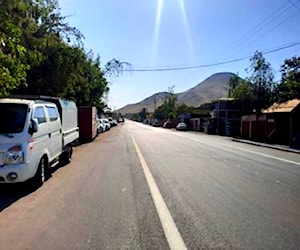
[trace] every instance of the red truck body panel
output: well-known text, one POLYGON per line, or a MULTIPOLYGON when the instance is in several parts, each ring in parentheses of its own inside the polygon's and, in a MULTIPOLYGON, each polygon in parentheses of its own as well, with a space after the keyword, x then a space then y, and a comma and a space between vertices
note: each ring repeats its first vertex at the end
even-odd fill
POLYGON ((78 113, 79 133, 79 139, 82 141, 92 141, 97 135, 97 126, 96 121, 97 115, 97 111, 96 107, 83 106, 78 108, 78 113))

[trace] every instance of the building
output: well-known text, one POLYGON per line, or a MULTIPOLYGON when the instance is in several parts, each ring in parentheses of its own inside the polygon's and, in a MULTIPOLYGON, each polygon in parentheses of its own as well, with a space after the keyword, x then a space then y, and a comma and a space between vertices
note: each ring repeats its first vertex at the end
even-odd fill
POLYGON ((277 143, 285 145, 289 145, 291 147, 300 147, 300 99, 296 99, 281 103, 276 103, 267 109, 262 112, 267 115, 267 120, 275 120, 276 126, 274 130, 268 139, 273 143, 277 143))
POLYGON ((295 99, 282 103, 274 103, 273 105, 266 109, 258 116, 255 114, 250 115, 246 115, 242 117, 241 126, 241 138, 246 139, 275 144, 287 145, 291 147, 298 148, 300 147, 300 99, 295 99))
POLYGON ((258 116, 255 114, 248 114, 250 115, 246 115, 242 116, 241 121, 241 130, 240 137, 243 139, 251 140, 261 142, 265 142, 269 140, 271 135, 274 133, 274 130, 276 126, 274 119, 267 119, 267 114, 261 114, 258 116))
POLYGON ((222 99, 212 102, 210 106, 211 112, 211 118, 207 120, 207 126, 206 130, 208 133, 228 136, 232 136, 239 135, 240 131, 241 118, 242 112, 242 108, 241 103, 236 101, 232 98, 220 98, 222 99))

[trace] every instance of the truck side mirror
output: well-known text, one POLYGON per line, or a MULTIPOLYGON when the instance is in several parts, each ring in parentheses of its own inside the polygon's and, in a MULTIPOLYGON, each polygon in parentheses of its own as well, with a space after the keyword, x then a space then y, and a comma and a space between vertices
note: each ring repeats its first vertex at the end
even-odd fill
POLYGON ((31 119, 31 121, 29 127, 29 132, 32 136, 32 134, 38 132, 38 120, 35 118, 31 119))

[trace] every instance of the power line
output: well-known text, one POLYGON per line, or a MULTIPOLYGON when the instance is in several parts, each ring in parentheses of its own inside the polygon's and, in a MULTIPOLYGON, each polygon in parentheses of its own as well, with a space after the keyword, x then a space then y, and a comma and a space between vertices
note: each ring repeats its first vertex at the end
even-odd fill
MULTIPOLYGON (((293 2, 289 0, 287 0, 289 3, 299 10, 300 10, 300 8, 293 2)), ((299 0, 298 1, 299 3, 299 0)))
POLYGON ((288 4, 289 3, 285 3, 268 16, 255 26, 247 33, 245 34, 238 40, 234 43, 232 45, 228 50, 232 53, 232 49, 237 50, 237 48, 241 47, 241 46, 244 42, 248 41, 249 38, 252 37, 261 31, 270 24, 276 19, 277 19, 283 14, 290 9, 291 9, 291 6, 287 6, 288 4), (286 6, 288 7, 284 8, 282 8, 286 6), (236 45, 237 43, 237 47, 236 45))
MULTIPOLYGON (((236 51, 241 50, 241 49, 238 49, 243 45, 241 44, 247 45, 245 44, 249 45, 247 47, 251 44, 255 43, 255 42, 275 29, 297 14, 298 13, 294 13, 286 18, 282 21, 260 35, 258 34, 262 31, 270 24, 279 17, 292 7, 291 5, 283 9, 279 8, 275 11, 268 17, 263 20, 262 22, 257 25, 247 34, 243 36, 241 41, 239 42, 238 46, 234 46, 232 50, 231 48, 229 54, 237 54, 232 52, 236 51), (253 39, 249 43, 249 40, 250 36, 251 38, 256 37, 253 35, 259 35, 259 36, 253 39), (246 43, 244 42, 248 42, 248 43, 246 43)), ((286 2, 282 7, 286 6, 288 3, 286 2)), ((246 48, 242 49, 242 50, 243 50, 246 48)))
MULTIPOLYGON (((238 51, 243 50, 245 49, 241 48, 244 44, 244 47, 247 41, 249 44, 249 39, 251 36, 251 40, 260 33, 269 25, 270 25, 290 9, 293 7, 287 2, 286 2, 274 11, 267 17, 262 20, 261 22, 256 25, 239 39, 235 42, 231 44, 228 48, 224 50, 222 54, 224 55, 225 54, 234 56, 234 54, 238 51)), ((270 32, 274 29, 278 27, 281 23, 278 26, 278 24, 270 30, 264 33, 268 33, 270 32)), ((202 68, 201 73, 202 74, 209 69, 207 68, 202 68)), ((216 57, 212 61, 220 60, 220 55, 216 57)), ((258 38, 251 42, 252 43, 258 40, 258 38)), ((259 36, 259 38, 265 35, 265 34, 259 36)))
MULTIPOLYGON (((129 69, 123 71, 138 72, 152 72, 167 71, 186 70, 199 68, 203 68, 221 65, 228 64, 241 61, 248 59, 249 59, 253 56, 246 56, 248 57, 244 57, 236 59, 220 62, 213 63, 209 64, 199 65, 194 66, 176 67, 165 68, 145 69, 129 69)), ((262 52, 262 54, 269 54, 282 50, 299 45, 300 43, 300 41, 299 41, 291 44, 279 47, 268 51, 262 52)))
POLYGON ((283 20, 279 23, 278 23, 273 27, 262 34, 256 38, 256 39, 249 43, 247 44, 249 45, 254 43, 258 40, 271 32, 277 28, 288 20, 295 16, 298 13, 296 12, 294 13, 283 20))

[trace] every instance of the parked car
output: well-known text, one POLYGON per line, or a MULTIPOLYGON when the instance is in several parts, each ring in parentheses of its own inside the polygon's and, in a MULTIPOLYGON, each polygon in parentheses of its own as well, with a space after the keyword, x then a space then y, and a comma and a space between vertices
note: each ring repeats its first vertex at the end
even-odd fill
POLYGON ((102 120, 98 118, 97 119, 97 133, 99 134, 103 132, 104 132, 104 125, 105 127, 103 120, 102 120))
POLYGON ((110 124, 110 128, 111 127, 117 126, 117 121, 111 117, 109 117, 107 118, 110 124))
POLYGON ((185 123, 181 122, 182 123, 178 123, 177 127, 176 125, 176 130, 183 131, 187 131, 187 125, 185 123))
POLYGON ((124 122, 125 122, 125 119, 123 117, 119 117, 118 121, 119 123, 124 122))
POLYGON ((112 122, 113 126, 117 126, 118 124, 117 120, 115 119, 114 118, 112 122))
POLYGON ((110 127, 113 127, 113 118, 112 117, 108 117, 107 120, 109 121, 110 125, 110 127))
POLYGON ((106 131, 110 130, 111 126, 109 120, 105 118, 106 119, 103 119, 105 131, 106 131))
POLYGON ((154 121, 152 125, 154 127, 159 127, 160 125, 158 121, 154 121))
POLYGON ((164 123, 163 126, 165 128, 172 128, 172 126, 173 126, 171 122, 168 121, 164 123))

